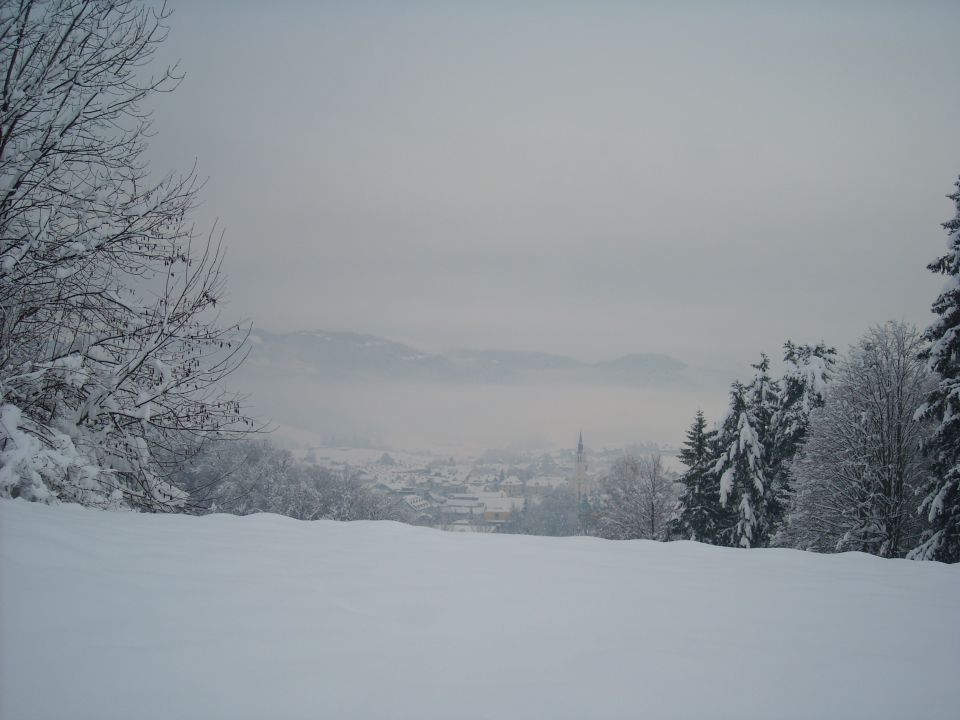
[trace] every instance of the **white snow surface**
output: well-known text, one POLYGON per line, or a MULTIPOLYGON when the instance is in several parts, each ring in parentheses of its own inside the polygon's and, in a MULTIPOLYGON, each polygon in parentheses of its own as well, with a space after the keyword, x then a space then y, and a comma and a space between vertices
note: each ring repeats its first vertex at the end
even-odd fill
POLYGON ((272 515, 187 517, 112 512, 0 500, 0 620, 0 715, 4 720, 74 718, 252 719, 275 718, 955 718, 960 702, 960 566, 875 558, 855 553, 827 556, 787 550, 733 550, 696 544, 448 533, 390 523, 301 522, 272 515))

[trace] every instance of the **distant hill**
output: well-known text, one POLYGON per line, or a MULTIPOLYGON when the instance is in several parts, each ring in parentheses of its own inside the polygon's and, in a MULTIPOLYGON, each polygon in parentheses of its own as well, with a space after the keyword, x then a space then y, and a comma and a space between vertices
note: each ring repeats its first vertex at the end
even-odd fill
POLYGON ((623 356, 614 360, 600 363, 596 365, 597 370, 609 381, 621 380, 625 382, 648 381, 667 381, 681 379, 688 369, 685 363, 671 356, 655 353, 636 353, 623 356))
POLYGON ((256 368, 266 365, 282 369, 310 374, 319 373, 328 376, 357 376, 404 380, 434 380, 444 381, 466 379, 463 370, 444 356, 426 353, 412 347, 375 336, 348 332, 304 331, 289 333, 274 333, 258 330, 251 334, 252 347, 249 362, 256 368))
POLYGON ((257 330, 251 334, 250 369, 323 376, 330 379, 342 378, 393 381, 419 381, 453 383, 564 383, 645 385, 690 384, 695 379, 686 364, 677 358, 657 353, 637 353, 602 362, 590 363, 566 356, 547 353, 486 349, 462 349, 443 354, 429 353, 408 345, 368 334, 319 330, 279 333, 257 330))

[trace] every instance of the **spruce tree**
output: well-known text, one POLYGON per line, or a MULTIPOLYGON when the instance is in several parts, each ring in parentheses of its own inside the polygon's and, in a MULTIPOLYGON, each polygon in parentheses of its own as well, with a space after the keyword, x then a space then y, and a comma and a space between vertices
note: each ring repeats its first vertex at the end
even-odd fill
POLYGON ((766 545, 782 524, 790 491, 790 465, 806 439, 811 411, 823 404, 825 386, 834 363, 835 350, 824 345, 796 345, 789 341, 785 344, 785 373, 782 379, 771 378, 769 358, 763 353, 759 362, 753 365, 754 376, 749 385, 735 384, 731 396, 731 406, 717 431, 708 433, 702 414, 698 412, 679 457, 689 468, 680 481, 687 487, 678 504, 673 531, 682 536, 708 543, 754 547, 766 545))
POLYGON ((781 400, 781 383, 769 376, 770 362, 767 354, 762 354, 759 362, 750 366, 755 370, 754 378, 745 389, 745 398, 753 417, 754 427, 762 444, 766 449, 773 437, 781 400))
POLYGON ((809 430, 811 411, 823 405, 826 386, 835 364, 836 350, 822 343, 815 345, 797 345, 788 340, 784 346, 784 374, 776 389, 776 411, 762 437, 767 459, 770 484, 768 512, 772 532, 782 524, 791 491, 791 463, 806 441, 809 430))
POLYGON ((948 231, 947 252, 927 266, 930 270, 947 276, 947 282, 932 306, 932 311, 938 316, 926 331, 924 337, 932 344, 926 352, 930 369, 939 375, 939 383, 918 412, 918 416, 931 419, 938 424, 926 445, 932 464, 933 474, 920 510, 925 513, 930 526, 921 544, 910 554, 912 558, 960 562, 960 178, 955 184, 958 191, 948 196, 956 205, 956 216, 942 226, 948 231))
POLYGON ((686 487, 678 503, 675 519, 672 524, 672 532, 684 538, 713 544, 717 543, 720 511, 719 498, 719 479, 712 469, 716 461, 713 445, 715 433, 707 429, 707 422, 702 411, 698 409, 694 420, 686 435, 686 440, 678 456, 688 469, 679 480, 686 487))
POLYGON ((747 399, 747 388, 737 381, 732 387, 730 409, 718 432, 717 445, 720 455, 713 469, 719 476, 719 498, 721 508, 733 510, 735 522, 720 529, 719 538, 723 544, 748 548, 762 546, 766 543, 770 530, 767 516, 768 494, 768 480, 764 448, 757 431, 758 421, 747 399))

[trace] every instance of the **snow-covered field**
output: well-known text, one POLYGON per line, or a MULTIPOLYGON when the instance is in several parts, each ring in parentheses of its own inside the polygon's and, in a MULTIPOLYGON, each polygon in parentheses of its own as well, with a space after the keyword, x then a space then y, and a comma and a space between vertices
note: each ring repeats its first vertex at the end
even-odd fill
POLYGON ((0 715, 5 720, 75 718, 252 719, 279 718, 956 718, 960 712, 960 566, 883 560, 859 554, 824 556, 781 550, 728 550, 693 544, 448 534, 389 523, 300 522, 275 516, 149 516, 0 501, 2 608, 0 715))

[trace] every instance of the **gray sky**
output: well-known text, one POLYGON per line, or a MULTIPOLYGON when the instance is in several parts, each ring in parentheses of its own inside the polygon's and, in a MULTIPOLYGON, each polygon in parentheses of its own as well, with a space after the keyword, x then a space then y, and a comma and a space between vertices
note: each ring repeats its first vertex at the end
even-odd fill
POLYGON ((952 214, 947 195, 960 169, 960 104, 955 33, 960 21, 958 3, 692 4, 590 3, 253 3, 172 1, 175 12, 163 58, 181 59, 186 81, 158 104, 153 157, 158 168, 185 168, 196 158, 208 182, 198 219, 202 226, 217 216, 227 231, 231 310, 270 330, 321 328, 375 333, 429 348, 473 346, 555 351, 593 359, 643 351, 667 352, 695 364, 745 364, 763 350, 775 354, 785 338, 848 345, 869 325, 895 317, 926 325, 939 282, 923 266, 945 246, 941 224, 952 214))

